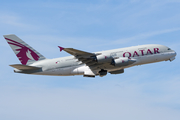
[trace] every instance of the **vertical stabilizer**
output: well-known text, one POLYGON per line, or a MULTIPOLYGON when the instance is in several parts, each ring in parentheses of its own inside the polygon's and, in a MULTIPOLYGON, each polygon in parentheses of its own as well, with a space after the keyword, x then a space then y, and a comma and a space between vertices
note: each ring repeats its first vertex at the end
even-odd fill
POLYGON ((4 39, 5 38, 7 42, 10 46, 20 61, 23 65, 28 65, 40 60, 46 59, 46 58, 34 49, 19 38, 16 35, 12 34, 10 35, 4 35, 4 39))

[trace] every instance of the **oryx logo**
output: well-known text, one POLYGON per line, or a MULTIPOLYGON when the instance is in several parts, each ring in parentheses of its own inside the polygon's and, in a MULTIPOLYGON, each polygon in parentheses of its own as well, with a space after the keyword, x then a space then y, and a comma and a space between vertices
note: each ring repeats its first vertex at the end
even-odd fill
POLYGON ((22 44, 10 39, 6 38, 5 38, 8 42, 8 44, 16 46, 17 48, 16 47, 14 51, 19 51, 16 55, 23 65, 26 65, 28 61, 29 60, 33 60, 38 61, 40 57, 33 51, 29 48, 22 44))

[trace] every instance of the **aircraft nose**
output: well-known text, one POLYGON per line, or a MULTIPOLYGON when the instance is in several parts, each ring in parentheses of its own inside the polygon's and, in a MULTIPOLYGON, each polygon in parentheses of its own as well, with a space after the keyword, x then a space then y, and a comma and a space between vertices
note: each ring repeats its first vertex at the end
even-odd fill
POLYGON ((173 49, 174 53, 174 56, 178 55, 177 54, 173 49))
POLYGON ((177 53, 173 50, 171 54, 171 58, 168 60, 173 61, 174 60, 177 53))

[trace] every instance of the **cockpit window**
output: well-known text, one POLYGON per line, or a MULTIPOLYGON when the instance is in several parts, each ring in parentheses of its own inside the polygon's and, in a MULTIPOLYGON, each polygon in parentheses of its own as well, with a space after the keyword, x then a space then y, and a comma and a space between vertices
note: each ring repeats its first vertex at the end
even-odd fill
POLYGON ((171 50, 171 48, 168 48, 168 50, 171 50))

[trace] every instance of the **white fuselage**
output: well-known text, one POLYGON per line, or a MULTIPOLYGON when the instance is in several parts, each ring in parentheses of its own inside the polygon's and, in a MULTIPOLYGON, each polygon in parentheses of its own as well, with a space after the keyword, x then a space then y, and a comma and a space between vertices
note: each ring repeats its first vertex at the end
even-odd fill
MULTIPOLYGON (((114 66, 107 62, 108 63, 102 63, 104 64, 100 66, 102 67, 98 69, 97 68, 93 70, 93 68, 90 69, 88 65, 84 64, 76 58, 74 56, 64 57, 53 59, 47 59, 40 61, 38 61, 30 65, 31 66, 42 67, 42 70, 30 74, 43 75, 63 76, 79 75, 92 74, 98 74, 98 71, 102 69, 104 69, 108 71, 108 72, 113 71, 119 70, 130 67, 134 66, 139 65, 157 62, 170 60, 171 61, 175 59, 176 53, 176 52, 165 46, 161 45, 153 44, 149 44, 151 45, 145 45, 135 46, 124 48, 117 49, 105 51, 97 52, 94 53, 100 53, 108 57, 119 58, 127 58, 135 61, 133 64, 125 66, 114 66)), ((18 71, 19 70, 15 71, 18 72, 18 71)))

